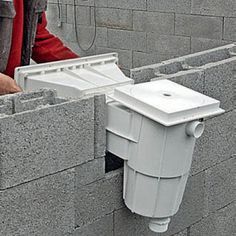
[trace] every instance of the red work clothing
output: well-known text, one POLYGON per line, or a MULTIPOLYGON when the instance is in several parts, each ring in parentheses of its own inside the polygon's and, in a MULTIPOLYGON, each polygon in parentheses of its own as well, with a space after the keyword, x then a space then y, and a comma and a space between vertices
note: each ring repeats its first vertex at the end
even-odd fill
MULTIPOLYGON (((33 48, 32 59, 39 63, 62 60, 76 58, 79 57, 68 48, 64 46, 60 39, 49 33, 50 32, 46 29, 47 23, 45 12, 42 17, 42 22, 38 24, 37 29, 34 47, 33 48)), ((23 26, 24 28, 23 21, 24 12, 23 5, 23 0, 14 0, 15 9, 16 11, 16 15, 13 22, 13 29, 11 49, 7 67, 4 73, 5 74, 13 78, 15 68, 21 65, 22 39, 23 41, 23 26)))

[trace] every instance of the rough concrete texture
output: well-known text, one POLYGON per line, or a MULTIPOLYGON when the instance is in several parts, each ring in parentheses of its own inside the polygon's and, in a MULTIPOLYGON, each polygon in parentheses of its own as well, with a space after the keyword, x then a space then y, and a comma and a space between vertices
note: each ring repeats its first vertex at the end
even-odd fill
POLYGON ((68 234, 68 236, 108 236, 113 236, 113 214, 114 213, 103 216, 102 218, 98 219, 95 221, 83 226, 78 228, 74 230, 72 234, 68 234))
POLYGON ((236 39, 236 29, 235 31, 236 25, 236 18, 225 18, 224 25, 224 38, 225 40, 232 39, 235 41, 236 39))
POLYGON ((106 128, 105 130, 106 124, 106 100, 105 95, 97 95, 95 96, 94 97, 94 148, 95 158, 105 156, 106 144, 106 128))
POLYGON ((217 210, 227 205, 233 201, 236 200, 235 198, 236 194, 236 156, 235 156, 231 158, 230 159, 223 162, 206 170, 206 180, 205 184, 206 192, 206 199, 207 205, 204 210, 208 212, 212 212, 217 210))
POLYGON ((190 236, 213 236, 211 235, 218 236, 231 236, 236 235, 236 226, 235 228, 236 222, 236 203, 234 200, 234 202, 228 205, 214 213, 204 218, 199 222, 190 227, 190 236))
MULTIPOLYGON (((89 99, 67 102, 51 106, 49 105, 33 110, 2 117, 0 120, 0 144, 1 154, 0 152, 1 173, 0 188, 3 189, 69 168, 80 164, 94 158, 94 98, 89 99)), ((15 107, 17 111, 18 102, 15 107)), ((31 102, 27 101, 28 105, 31 102)), ((33 103, 33 108, 35 108, 33 103)))
MULTIPOLYGON (((213 48, 219 47, 225 45, 230 44, 230 41, 226 39, 228 38, 221 40, 223 39, 210 39, 195 37, 191 37, 191 53, 194 53, 206 50, 213 48)), ((229 31, 228 33, 230 33, 229 31)))
POLYGON ((85 186, 76 186, 75 204, 76 220, 76 226, 80 226, 84 225, 93 220, 110 213, 116 209, 124 207, 123 203, 122 194, 122 179, 123 175, 121 170, 108 173, 104 178, 96 182, 94 182, 85 186))
POLYGON ((79 31, 79 41, 84 46, 88 46, 92 40, 94 35, 94 19, 96 19, 97 35, 95 42, 92 48, 86 52, 81 50, 78 45, 75 38, 74 29, 73 4, 74 0, 61 0, 62 28, 57 26, 58 13, 57 0, 49 0, 48 9, 48 26, 51 31, 62 38, 67 45, 71 47, 81 56, 95 54, 99 54, 103 51, 117 51, 121 53, 123 58, 130 56, 128 60, 122 60, 121 65, 122 69, 129 69, 154 63, 169 59, 190 53, 223 45, 235 41, 236 32, 235 27, 236 23, 235 6, 234 0, 228 0, 224 1, 220 0, 180 0, 176 1, 170 0, 89 0, 76 0, 77 20, 76 24, 79 31), (95 13, 95 17, 93 6, 96 6, 95 13))
MULTIPOLYGON (((137 82, 143 81, 144 82, 150 81, 151 79, 155 78, 158 72, 164 76, 167 74, 174 74, 183 71, 194 69, 202 69, 203 66, 208 67, 213 67, 212 63, 220 63, 221 60, 223 64, 226 63, 233 63, 234 59, 235 58, 231 52, 235 50, 236 46, 235 44, 231 44, 225 46, 196 53, 181 57, 161 62, 162 63, 154 64, 137 68, 131 70, 131 77, 137 82)), ((158 77, 161 78, 161 76, 158 77)))
POLYGON ((149 220, 136 214, 132 214, 127 208, 124 208, 114 212, 114 235, 117 236, 125 236, 123 235, 135 236, 139 235, 140 236, 156 236, 157 234, 151 231, 150 231, 148 226, 149 220))
POLYGON ((74 202, 74 169, 69 169, 71 170, 61 172, 56 174, 44 177, 31 182, 20 185, 16 187, 1 191, 0 192, 0 235, 4 236, 23 235, 37 236, 45 235, 49 236, 62 235, 73 230, 74 224, 74 210, 73 206, 74 202))
POLYGON ((228 112, 216 117, 214 117, 206 121, 205 122, 205 130, 202 136, 197 140, 193 156, 193 161, 191 170, 191 174, 195 174, 204 170, 225 160, 229 159, 232 155, 236 153, 236 149, 235 145, 236 141, 235 132, 235 128, 236 120, 236 111, 231 111, 233 112, 228 112))
POLYGON ((215 1, 209 0, 192 0, 191 12, 194 14, 206 15, 215 16, 234 16, 235 18, 236 14, 235 10, 236 8, 236 2, 233 0, 223 0, 225 1, 219 0, 213 0, 215 1))
MULTIPOLYGON (((136 214, 131 213, 127 208, 121 208, 123 209, 116 210, 114 213, 114 236, 127 236, 125 235, 134 236, 154 236, 161 235, 163 234, 158 234, 151 231, 150 230, 148 225, 149 223, 149 219, 147 218, 142 217, 136 214)), ((187 230, 185 230, 175 234, 169 233, 171 234, 167 233, 164 235, 173 236, 187 236, 187 230)))
POLYGON ((148 0, 147 3, 147 7, 149 11, 156 11, 167 12, 184 13, 190 13, 191 2, 188 0, 179 0, 178 2, 170 0, 148 0))
POLYGON ((101 179, 104 178, 105 174, 105 158, 103 157, 99 158, 97 158, 81 165, 75 167, 76 173, 76 180, 75 185, 78 186, 82 185, 86 185, 101 179))
MULTIPOLYGON (((161 73, 160 78, 162 79, 167 79, 182 85, 186 87, 202 93, 204 92, 204 81, 205 77, 204 75, 204 71, 200 69, 192 69, 194 70, 181 71, 174 74, 166 75, 162 75, 161 73)), ((152 80, 157 80, 159 79, 158 77, 154 79, 152 80)))
POLYGON ((134 11, 133 13, 133 17, 134 23, 133 21, 135 31, 148 32, 155 32, 161 34, 170 34, 168 35, 174 34, 174 13, 151 12, 142 11, 134 11))
POLYGON ((11 95, 7 95, 9 96, 4 96, 0 97, 0 116, 9 115, 11 115, 13 112, 13 103, 11 97, 11 95))
POLYGON ((172 56, 177 55, 181 56, 190 53, 190 38, 185 36, 176 36, 170 35, 172 36, 166 35, 160 35, 157 33, 148 33, 147 36, 147 52, 151 52, 155 51, 156 53, 165 54, 169 55, 170 59, 172 56))
POLYGON ((226 110, 230 110, 234 109, 236 104, 235 97, 235 87, 236 65, 236 56, 231 58, 221 61, 206 65, 202 67, 205 73, 205 94, 221 101, 221 107, 226 110))
POLYGON ((97 7, 96 12, 97 25, 101 27, 106 27, 111 28, 109 27, 115 28, 131 30, 132 28, 132 11, 130 10, 125 9, 107 8, 98 8, 97 7))
POLYGON ((25 111, 34 110, 37 108, 39 108, 48 105, 54 105, 56 102, 56 91, 48 90, 44 89, 44 90, 27 93, 20 93, 16 96, 12 96, 13 102, 13 113, 20 113, 25 111))
POLYGON ((213 17, 196 15, 188 15, 178 14, 176 15, 175 24, 175 31, 177 35, 189 36, 206 38, 213 39, 221 39, 222 37, 222 18, 217 17, 213 17))

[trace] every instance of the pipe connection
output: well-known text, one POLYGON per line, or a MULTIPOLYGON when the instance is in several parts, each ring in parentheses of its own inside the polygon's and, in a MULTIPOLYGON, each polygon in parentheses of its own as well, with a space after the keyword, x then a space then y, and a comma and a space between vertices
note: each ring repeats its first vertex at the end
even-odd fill
POLYGON ((200 135, 202 135, 204 131, 205 125, 203 122, 195 121, 191 122, 186 125, 186 131, 187 135, 193 137, 197 139, 198 138, 202 136, 200 135))

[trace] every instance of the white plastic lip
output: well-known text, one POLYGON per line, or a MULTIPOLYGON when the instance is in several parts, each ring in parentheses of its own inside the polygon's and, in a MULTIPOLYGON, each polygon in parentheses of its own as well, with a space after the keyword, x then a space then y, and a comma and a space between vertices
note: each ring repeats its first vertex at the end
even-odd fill
POLYGON ((80 97, 89 94, 95 94, 100 93, 107 94, 115 88, 121 86, 129 84, 133 84, 133 80, 125 76, 122 71, 118 67, 118 53, 108 53, 110 54, 105 54, 81 58, 41 64, 16 68, 15 73, 15 79, 18 85, 22 87, 22 89, 28 91, 40 88, 56 88, 58 91, 58 95, 64 97, 80 97))
POLYGON ((25 73, 32 73, 41 71, 43 72, 58 69, 63 69, 67 67, 79 66, 83 66, 88 65, 99 63, 118 63, 118 54, 116 53, 110 53, 106 54, 98 55, 86 57, 73 59, 64 60, 53 62, 39 64, 35 64, 30 66, 17 67, 14 72, 20 73, 18 72, 25 73))
MULTIPOLYGON (((87 69, 85 70, 92 72, 90 73, 95 73, 99 76, 103 76, 106 77, 106 74, 104 74, 100 71, 99 70, 93 71, 92 67, 101 65, 118 64, 118 54, 116 53, 107 53, 109 54, 105 54, 92 56, 80 58, 65 60, 54 62, 38 64, 20 67, 15 68, 15 79, 18 85, 22 82, 22 77, 26 77, 34 75, 42 75, 50 73, 61 72, 63 72, 68 73, 74 75, 73 71, 76 69, 87 69)), ((114 76, 110 78, 108 77, 105 79, 111 79, 119 83, 119 79, 118 81, 114 76)), ((126 79, 131 81, 133 80, 127 77, 126 78, 126 79)))
POLYGON ((114 100, 117 101, 131 109, 141 114, 166 126, 170 126, 186 122, 220 114, 225 111, 219 107, 220 103, 219 101, 194 91, 171 81, 165 80, 159 80, 157 81, 134 85, 129 85, 120 87, 115 89, 113 94, 109 96, 114 100))

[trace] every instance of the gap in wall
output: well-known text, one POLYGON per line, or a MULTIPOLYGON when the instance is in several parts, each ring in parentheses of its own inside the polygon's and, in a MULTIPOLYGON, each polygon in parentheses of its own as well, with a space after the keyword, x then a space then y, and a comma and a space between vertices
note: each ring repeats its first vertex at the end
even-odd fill
POLYGON ((109 152, 106 152, 105 161, 105 172, 107 173, 115 170, 121 168, 123 168, 124 163, 123 159, 120 158, 113 154, 109 152))

